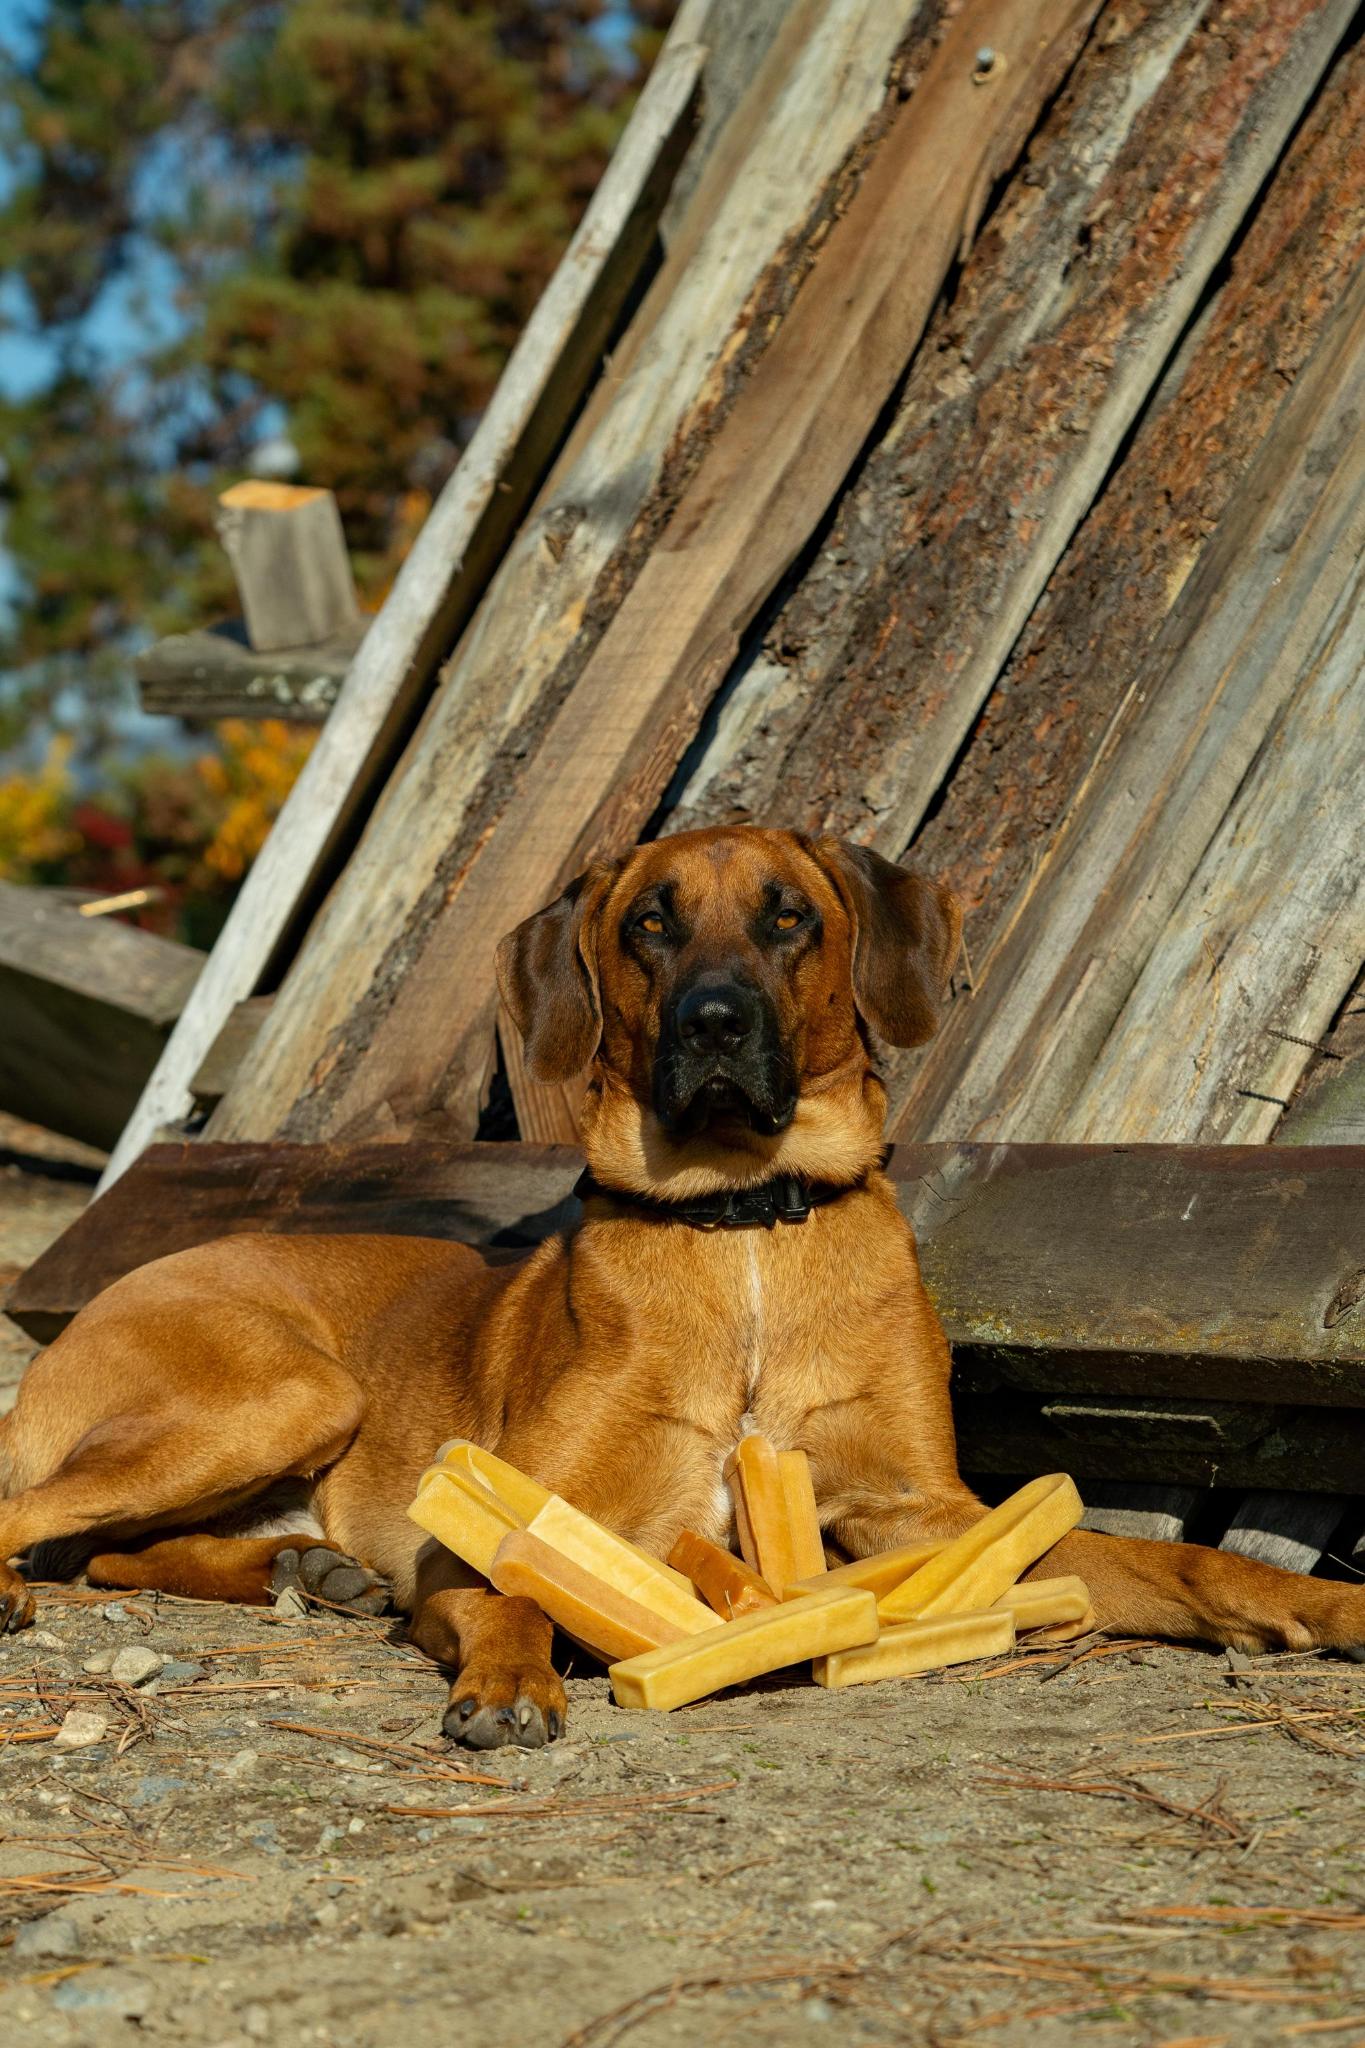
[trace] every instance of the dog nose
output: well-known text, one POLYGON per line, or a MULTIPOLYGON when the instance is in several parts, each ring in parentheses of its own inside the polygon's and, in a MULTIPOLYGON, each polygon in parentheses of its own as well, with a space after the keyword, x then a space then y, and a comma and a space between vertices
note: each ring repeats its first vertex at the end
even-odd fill
POLYGON ((702 1054, 735 1054, 756 1029, 759 1022, 759 1007, 756 996, 735 983, 702 983, 693 984, 680 998, 675 1014, 676 1030, 684 1046, 690 1051, 702 1054))

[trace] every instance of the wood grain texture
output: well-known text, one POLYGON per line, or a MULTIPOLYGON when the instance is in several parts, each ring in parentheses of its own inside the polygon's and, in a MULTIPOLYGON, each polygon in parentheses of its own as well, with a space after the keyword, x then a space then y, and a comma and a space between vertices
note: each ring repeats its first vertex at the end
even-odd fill
MULTIPOLYGON (((1361 1270, 1358 1218, 1365 1203, 1365 1156, 1329 1148, 1025 1147, 897 1146, 888 1169, 919 1240, 925 1281, 955 1345, 959 1388, 988 1407, 993 1400, 1100 1402, 1126 1410, 1145 1399, 1178 1406, 1193 1397, 1365 1408, 1365 1275, 1356 1309, 1331 1317, 1344 1283, 1361 1270)), ((150 1258, 238 1230, 361 1230, 491 1240, 510 1230, 524 1244, 556 1228, 582 1160, 571 1149, 413 1141, 403 1144, 157 1146, 19 1281, 9 1311, 30 1330, 45 1335, 115 1277, 150 1258)), ((1150 1467, 1141 1478, 1184 1476, 1150 1467)))
MULTIPOLYGON (((777 316, 761 286, 886 98, 888 69, 923 0, 799 0, 729 122, 719 131, 665 262, 590 398, 545 488, 449 665, 423 723, 332 897, 307 937, 262 1044, 251 1086, 226 1098, 211 1127, 221 1138, 318 1137, 338 1125, 334 1102, 440 908, 496 822, 523 759, 600 636, 657 525, 656 499, 667 499, 672 474, 724 401, 730 370, 777 316)), ((491 988, 491 954, 475 966, 482 987, 491 988)))
POLYGON ((498 939, 593 859, 629 848, 651 814, 759 607, 791 564, 847 475, 917 343, 958 246, 1072 60, 1098 0, 973 0, 948 25, 910 96, 897 110, 846 209, 835 219, 792 307, 733 403, 667 525, 520 777, 494 829, 447 888, 438 912, 332 1102, 327 1129, 362 1131, 376 1114, 404 1119, 436 1106, 475 1125, 496 1007, 490 976, 469 972, 468 962, 491 960, 498 939), (1001 74, 984 113, 974 74, 976 51, 995 49, 1001 74))
POLYGON ((1147 1540, 1176 1542, 1185 1540, 1186 1530, 1203 1496, 1197 1488, 1097 1480, 1085 1489, 1086 1510, 1081 1526, 1092 1531, 1147 1540))
POLYGON ((1349 1499, 1339 1495, 1260 1491, 1246 1496, 1235 1512, 1219 1547, 1297 1572, 1312 1572, 1331 1542, 1335 1532, 1349 1510, 1349 1499))
MULTIPOLYGON (((1350 10, 1297 0, 1161 3, 1108 8, 929 331, 888 433, 845 500, 825 548, 766 634, 763 658, 741 683, 681 802, 676 825, 748 818, 847 833, 898 858, 939 793, 990 689, 1062 553, 1326 65, 1350 10)), ((999 816, 987 782, 971 825, 984 836, 999 816)), ((971 879, 953 832, 932 855, 971 879)), ((1036 726, 1064 715, 1054 692, 1033 719, 1036 726)))
POLYGON ((53 899, 44 891, 0 882, 0 1108, 103 1149, 114 1144, 204 967, 203 953, 113 919, 84 917, 74 904, 53 899))
POLYGON ((1271 731, 1151 951, 1057 1135, 1069 1141, 1260 1142, 1271 1137, 1299 1079, 1357 976, 1365 925, 1365 560, 1338 588, 1337 605, 1304 669, 1298 690, 1271 731))
POLYGON ((598 368, 603 347, 648 254, 664 199, 692 129, 704 48, 694 39, 704 24, 707 0, 686 0, 623 137, 564 257, 526 326, 493 399, 405 561, 382 610, 368 629, 322 733, 238 896, 204 973, 111 1157, 104 1184, 115 1180, 159 1128, 189 1112, 189 1083, 234 1003, 259 991, 325 882, 338 848, 373 800, 443 660, 543 477, 554 450, 598 368))
POLYGON ((1214 538, 1128 684, 1126 705, 1072 809, 1019 897, 970 1003, 957 1003, 915 1077, 896 1127, 929 1136, 963 1131, 1038 1140, 1060 1129, 1121 1009, 1258 753, 1305 677, 1328 656, 1365 546, 1365 433, 1360 429, 1359 392, 1365 365, 1365 270, 1353 275, 1320 342, 1234 495, 1214 538))

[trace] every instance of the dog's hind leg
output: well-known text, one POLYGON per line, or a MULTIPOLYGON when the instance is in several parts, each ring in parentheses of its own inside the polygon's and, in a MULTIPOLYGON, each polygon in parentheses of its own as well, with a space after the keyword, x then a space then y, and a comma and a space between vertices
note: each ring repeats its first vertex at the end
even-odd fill
POLYGON ((85 1569, 91 1585, 128 1590, 159 1591, 185 1597, 247 1605, 266 1604, 284 1589, 295 1587, 329 1606, 364 1615, 382 1613, 391 1601, 384 1581, 354 1558, 307 1535, 229 1536, 203 1530, 153 1538, 90 1556, 85 1569))
MULTIPOLYGON (((97 1356, 83 1361, 72 1331, 30 1369, 5 1428, 9 1464, 30 1482, 0 1504, 0 1632, 24 1626, 33 1618, 33 1598, 12 1563, 45 1542, 74 1537, 89 1539, 88 1549, 112 1550, 152 1531, 193 1528, 254 1497, 278 1477, 314 1472, 338 1457, 359 1425, 364 1400, 358 1384, 342 1367, 307 1343, 271 1329, 277 1366, 268 1401, 222 1372, 205 1375, 192 1392, 174 1371, 165 1372, 159 1398, 140 1408, 102 1399, 97 1356)), ((136 1342, 139 1330, 130 1322, 128 1341, 136 1342)))

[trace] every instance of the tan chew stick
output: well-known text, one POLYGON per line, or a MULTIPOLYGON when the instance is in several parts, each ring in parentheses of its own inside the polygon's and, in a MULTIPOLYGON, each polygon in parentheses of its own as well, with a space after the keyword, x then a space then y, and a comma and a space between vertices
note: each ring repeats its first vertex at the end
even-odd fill
POLYGON ((1012 1649, 1015 1638, 1014 1618, 1006 1609, 903 1622, 884 1628, 875 1643, 815 1659, 811 1670, 816 1683, 831 1689, 910 1675, 993 1656, 1012 1649))
POLYGON ((609 1663, 686 1639, 675 1625, 602 1581, 527 1530, 516 1530, 506 1535, 492 1560, 489 1575, 494 1586, 504 1594, 529 1597, 557 1624, 609 1663))
POLYGON ((436 1465, 423 1474, 416 1497, 408 1510, 409 1517, 482 1575, 488 1577, 494 1554, 506 1534, 522 1526, 515 1515, 476 1481, 447 1466, 436 1465))
POLYGON ((807 1454, 799 1450, 778 1452, 777 1463, 783 1486, 795 1577, 799 1579, 818 1578, 825 1568, 825 1557, 817 1504, 807 1454))
POLYGON ((787 1503, 787 1493, 777 1452, 768 1439, 755 1434, 743 1436, 723 1469, 734 1503, 737 1535, 744 1560, 780 1595, 788 1583, 803 1575, 797 1566, 787 1503))
POLYGON ((1083 1622, 1093 1614, 1088 1587, 1078 1576, 1061 1576, 1055 1578, 1026 1581, 1013 1586, 995 1605, 995 1610, 1007 1609, 1012 1613, 1016 1630, 1020 1632, 1083 1622))
POLYGON ((1097 1614, 1092 1606, 1084 1616, 1073 1622, 1035 1628, 1029 1632, 1026 1647, 1031 1649, 1070 1642, 1099 1630, 1100 1625, 1097 1614))
POLYGON ((484 1448, 466 1439, 455 1438, 442 1445, 435 1456, 437 1463, 464 1473, 489 1489, 513 1512, 521 1523, 528 1524, 551 1497, 550 1489, 484 1448))
POLYGON ((622 1594, 670 1622, 682 1634, 699 1634, 721 1626, 717 1614, 696 1597, 690 1586, 680 1585, 675 1574, 663 1563, 638 1550, 557 1496, 551 1496, 528 1526, 531 1533, 622 1594))
POLYGON ((942 1540, 908 1545, 829 1568, 820 1574, 794 1582, 784 1590, 784 1598, 794 1598, 828 1585, 854 1586, 873 1591, 880 1599, 944 1548, 942 1540))
POLYGON ((615 1699, 623 1707, 671 1710, 729 1686, 813 1657, 826 1655, 875 1640, 877 1629, 875 1596, 859 1588, 819 1590, 800 1599, 741 1617, 705 1637, 674 1644, 613 1665, 609 1673, 615 1699))
POLYGON ((966 1533, 953 1541, 879 1601, 879 1613, 886 1623, 936 1614, 970 1612, 989 1607, 1004 1595, 1024 1571, 1079 1522, 1084 1508, 1071 1478, 1058 1473, 1031 1482, 988 1513, 966 1533))
POLYGON ((669 1554, 668 1563, 686 1576, 713 1611, 728 1622, 741 1614, 775 1606, 776 1597, 765 1581, 740 1559, 689 1529, 683 1529, 669 1554))
MULTIPOLYGON (((454 1438, 442 1445, 436 1455, 436 1463, 447 1465, 482 1483, 510 1509, 521 1524, 528 1525, 548 1502, 557 1497, 544 1485, 494 1453, 467 1439, 454 1438)), ((659 1560, 650 1559, 655 1568, 674 1581, 683 1593, 691 1592, 690 1585, 684 1575, 673 1571, 659 1560)), ((632 1544, 627 1545, 643 1558, 650 1558, 650 1554, 632 1544)))

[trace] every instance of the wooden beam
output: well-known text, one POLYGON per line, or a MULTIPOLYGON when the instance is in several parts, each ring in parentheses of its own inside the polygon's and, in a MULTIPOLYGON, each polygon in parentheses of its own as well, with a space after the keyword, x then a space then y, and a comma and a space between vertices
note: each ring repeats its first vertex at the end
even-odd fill
POLYGON ((848 474, 915 347, 949 268, 1083 39, 1099 0, 971 0, 949 23, 909 97, 896 108, 852 198, 830 227, 815 263, 750 376, 741 385, 673 514, 480 845, 433 904, 425 931, 405 934, 406 968, 364 1043, 339 1064, 325 1130, 359 1130, 440 1107, 474 1130, 497 1005, 491 976, 468 965, 491 960, 498 938, 594 859, 624 852, 647 822, 754 615, 799 553, 848 474), (992 48, 997 64, 985 93, 977 82, 978 51, 992 48))
POLYGON ((728 123, 719 132, 665 261, 583 410, 551 477, 459 646, 413 743, 288 976, 247 1086, 231 1092, 211 1122, 214 1137, 315 1139, 332 1128, 332 1100, 355 1048, 363 1047, 395 973, 401 973, 433 900, 443 897, 488 828, 485 808, 499 799, 602 631, 733 385, 760 346, 843 190, 840 166, 860 161, 864 128, 882 118, 890 67, 926 0, 794 0, 789 16, 728 123))
POLYGON ((111 1158, 104 1185, 112 1183, 163 1125, 188 1113, 190 1081, 234 1004, 258 991, 328 880, 334 856, 369 806, 413 725, 440 664, 477 602, 600 364, 601 354, 652 247, 659 213, 693 127, 705 48, 695 38, 704 26, 708 0, 685 0, 671 34, 568 250, 532 315, 473 439, 429 516, 380 613, 370 625, 322 733, 241 890, 196 990, 111 1158))
POLYGON ((105 1150, 115 1141, 194 986, 205 960, 200 952, 107 917, 85 917, 74 903, 51 900, 43 890, 0 884, 0 1108, 105 1150))
POLYGON ((1159 1486, 1148 1483, 1097 1480, 1087 1487, 1085 1497, 1086 1510, 1081 1526, 1092 1531, 1151 1540, 1175 1542, 1185 1540, 1187 1528, 1203 1496, 1199 1488, 1159 1486))
POLYGON ((296 723, 322 724, 333 706, 356 653, 363 629, 360 625, 323 644, 262 656, 249 647, 240 622, 228 622, 202 630, 165 637, 134 657, 134 669, 143 711, 195 719, 278 717, 296 723))
POLYGON ((1088 1481, 1139 1481, 1153 1474, 1188 1487, 1273 1487, 1300 1492, 1332 1495, 1358 1493, 1365 1462, 1365 1413, 1332 1414, 1311 1407, 1251 1408, 1234 1403, 1205 1402, 1198 1407, 1130 1403, 1106 1413, 1098 1407, 954 1394, 959 1458, 964 1472, 983 1475, 1071 1471, 1085 1496, 1088 1481))
POLYGON ((1360 424, 1359 391, 1365 368, 1365 271, 1352 276, 1311 361, 1300 374, 1255 462, 1240 481, 1214 538, 1128 684, 1124 709, 1060 831, 1043 852, 969 1001, 956 1003, 905 1097, 898 1126, 931 1136, 963 1131, 1038 1141, 1063 1128, 1106 1038, 1261 747, 1300 685, 1338 639, 1365 545, 1365 434, 1360 424))
POLYGON ((931 864, 951 868, 977 903, 1020 804, 1046 805, 1057 789, 1057 734, 1088 718, 1110 689, 1110 615, 1143 576, 1134 625, 1166 608, 1166 587, 1190 527, 1185 505, 1217 481, 1262 388, 1273 410, 1332 293, 1333 269, 1352 266, 1359 241, 1352 201, 1365 179, 1350 108, 1297 188, 1283 271, 1253 262, 1237 317, 1221 336, 1221 377, 1198 412, 1167 422, 1181 449, 1146 520, 1107 473, 1319 81, 1353 10, 1346 0, 1179 0, 1106 11, 926 336, 888 430, 844 500, 825 547, 778 613, 681 797, 675 826, 739 818, 848 833, 897 859, 974 750, 951 830, 932 828, 931 864), (978 714, 1074 532, 1099 490, 1116 529, 1113 564, 1079 582, 1084 604, 1037 700, 1002 695, 975 736, 978 714), (999 739, 1017 725, 1034 754, 1002 776, 999 739))
POLYGON ((1312 1572, 1350 1508, 1349 1498, 1328 1493, 1313 1494, 1258 1491, 1242 1500, 1219 1547, 1297 1572, 1312 1572))
MULTIPOLYGON (((1321 1148, 1037 1147, 897 1146, 888 1168, 919 1239, 924 1277, 954 1343, 963 1398, 1024 1400, 1030 1417, 1050 1398, 1094 1405, 1202 1400, 1365 1408, 1365 1307, 1325 1320, 1361 1260, 1358 1220, 1365 1206, 1365 1154, 1321 1148)), ((512 1227, 523 1244, 557 1226, 582 1161, 571 1149, 415 1141, 307 1146, 191 1144, 155 1147, 19 1281, 9 1311, 30 1333, 47 1337, 99 1289, 145 1260, 239 1230, 365 1230, 481 1240, 512 1227)), ((1154 1467, 1131 1477, 1181 1479, 1187 1474, 1154 1467)))
POLYGON ((248 478, 219 495, 217 529, 232 566, 251 647, 264 652, 314 645, 353 630, 360 618, 340 514, 333 494, 326 489, 248 478))

